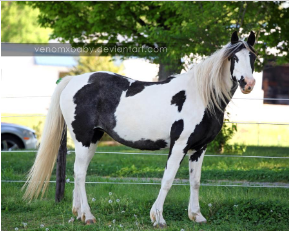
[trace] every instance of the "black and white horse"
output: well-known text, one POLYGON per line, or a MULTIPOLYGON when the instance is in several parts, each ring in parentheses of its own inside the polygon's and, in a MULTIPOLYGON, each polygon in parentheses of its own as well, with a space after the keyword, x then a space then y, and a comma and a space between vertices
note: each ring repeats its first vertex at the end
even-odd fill
POLYGON ((150 217, 155 226, 165 227, 166 223, 162 215, 165 198, 172 184, 178 169, 185 155, 189 154, 190 195, 188 213, 189 218, 197 222, 207 222, 200 211, 199 200, 199 192, 201 173, 201 167, 207 144, 214 139, 222 127, 225 109, 237 88, 239 82, 241 90, 244 94, 250 93, 254 87, 255 81, 253 77, 254 63, 256 56, 253 47, 256 38, 252 31, 247 41, 239 40, 237 32, 234 32, 229 43, 186 73, 172 76, 162 82, 141 82, 111 72, 98 72, 69 77, 65 77, 58 85, 52 97, 52 101, 47 117, 41 144, 34 164, 28 176, 24 198, 31 199, 38 196, 42 190, 42 195, 47 187, 57 155, 62 135, 62 129, 66 123, 74 142, 76 155, 74 167, 75 187, 73 193, 73 213, 86 224, 95 223, 96 219, 92 214, 89 207, 85 188, 85 179, 88 166, 95 152, 97 143, 105 132, 117 141, 125 145, 135 148, 149 150, 157 150, 169 147, 169 153, 159 194, 150 211, 150 217))

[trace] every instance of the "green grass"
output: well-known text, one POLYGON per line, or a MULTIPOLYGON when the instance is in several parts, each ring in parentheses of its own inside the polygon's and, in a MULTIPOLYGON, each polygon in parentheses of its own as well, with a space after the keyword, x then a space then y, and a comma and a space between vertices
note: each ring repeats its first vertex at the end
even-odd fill
MULTIPOLYGON (((72 216, 71 209, 73 184, 66 183, 65 198, 61 203, 54 203, 55 184, 51 183, 48 192, 43 200, 36 200, 29 204, 21 200, 23 193, 21 189, 23 183, 8 183, 2 182, 1 191, 1 220, 1 230, 15 230, 16 226, 20 230, 24 230, 23 223, 27 223, 27 230, 45 230, 44 228, 51 230, 153 230, 149 217, 149 212, 152 205, 157 196, 160 185, 124 185, 102 184, 87 184, 87 194, 91 209, 97 220, 97 224, 90 226, 85 226, 79 221, 67 222, 72 216), (113 200, 112 204, 107 203, 109 199, 113 200), (120 199, 120 203, 116 203, 116 199, 120 199), (40 229, 41 224, 46 226, 40 229), (109 192, 114 193, 109 197, 109 192), (118 227, 121 223, 123 228, 118 227)), ((166 200, 164 208, 164 216, 168 225, 168 230, 289 230, 289 196, 288 189, 276 188, 250 188, 218 187, 202 186, 200 190, 200 201, 202 214, 208 219, 208 224, 198 225, 189 220, 187 216, 187 207, 189 195, 189 186, 173 186, 166 200), (208 207, 209 202, 213 207, 208 207)), ((209 180, 236 180, 280 182, 289 182, 289 159, 265 159, 218 157, 205 157, 202 174, 202 182, 209 180)), ((108 181, 100 176, 113 177, 162 177, 167 156, 155 156, 96 154, 89 167, 87 181, 108 181)), ((16 153, 10 152, 1 154, 1 165, 2 180, 22 180, 34 161, 35 153, 16 153)), ((243 155, 252 156, 288 156, 289 148, 283 147, 261 147, 249 146, 243 155)), ((117 147, 99 147, 97 151, 124 152, 139 152, 127 147, 119 146, 117 147)), ((67 178, 73 180, 73 168, 74 154, 67 155, 67 178)), ((177 177, 188 179, 188 165, 186 157, 181 166, 177 177)), ((166 150, 155 152, 157 153, 166 153, 166 150)))
MULTIPOLYGON (((202 170, 202 182, 209 180, 240 180, 270 182, 289 182, 289 159, 263 159, 251 158, 229 157, 205 157, 202 170)), ((167 156, 153 156, 104 154, 99 153, 95 155, 90 164, 88 170, 88 180, 92 179, 96 176, 123 177, 162 177, 167 158, 167 156)), ((35 157, 35 153, 2 153, 2 166, 1 170, 2 174, 2 179, 16 179, 18 180, 25 179, 25 175, 32 165, 35 157)), ((261 147, 249 146, 243 155, 252 156, 288 156, 289 148, 283 147, 261 147)), ((96 151, 103 151, 138 152, 140 151, 122 146, 117 147, 99 147, 96 151)), ((177 178, 188 179, 188 158, 185 158, 178 171, 177 178)), ((67 177, 73 179, 73 173, 74 153, 67 156, 67 177)), ((154 153, 166 153, 166 150, 154 153)))
MULTIPOLYGON (((97 220, 97 224, 90 226, 84 226, 79 220, 68 224, 68 220, 72 217, 71 208, 72 194, 73 184, 66 184, 65 199, 60 203, 56 204, 54 201, 54 184, 51 185, 46 196, 42 201, 36 200, 29 204, 21 200, 22 192, 20 191, 22 184, 12 183, 2 183, 2 200, 1 207, 2 211, 1 220, 1 230, 14 230, 16 227, 24 229, 22 223, 27 223, 27 230, 45 230, 39 228, 42 223, 51 230, 152 230, 152 226, 149 218, 149 211, 159 191, 159 186, 151 185, 87 185, 87 193, 92 212, 95 216, 97 220), (110 198, 114 202, 111 204, 107 203, 110 198), (115 199, 121 199, 118 204, 115 199), (109 196, 109 192, 112 192, 112 196, 109 196), (92 198, 96 199, 93 203, 92 198), (123 228, 118 227, 121 224, 123 228)), ((168 230, 274 230, 288 230, 289 204, 289 197, 288 190, 284 189, 237 188, 205 187, 201 187, 200 192, 200 202, 203 215, 208 219, 208 223, 201 225, 196 224, 189 220, 187 216, 187 207, 189 196, 189 186, 174 186, 169 193, 164 206, 164 216, 168 225, 168 230), (209 202, 213 207, 208 207, 209 202)))
MULTIPOLYGON (((273 125, 265 125, 243 124, 238 124, 237 126, 238 130, 230 142, 232 144, 236 143, 237 144, 253 145, 270 146, 278 146, 289 147, 289 126, 273 125)), ((2 118, 2 122, 6 122, 18 124, 30 127, 37 127, 39 137, 43 128, 45 117, 11 117, 9 118, 2 118), (39 121, 41 123, 39 126, 39 121)), ((24 114, 9 114, 5 113, 0 116, 27 116, 24 114)), ((69 145, 72 146, 73 144, 69 138, 69 145)))

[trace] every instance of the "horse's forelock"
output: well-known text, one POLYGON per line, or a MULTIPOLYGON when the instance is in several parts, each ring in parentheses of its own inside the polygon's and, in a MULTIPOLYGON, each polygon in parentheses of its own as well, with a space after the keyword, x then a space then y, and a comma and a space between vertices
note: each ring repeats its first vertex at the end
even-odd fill
POLYGON ((257 56, 255 49, 253 47, 243 40, 239 40, 237 43, 231 44, 233 43, 229 43, 222 49, 225 49, 224 55, 223 59, 227 59, 231 57, 233 55, 239 51, 243 49, 246 49, 253 53, 253 54, 257 56))

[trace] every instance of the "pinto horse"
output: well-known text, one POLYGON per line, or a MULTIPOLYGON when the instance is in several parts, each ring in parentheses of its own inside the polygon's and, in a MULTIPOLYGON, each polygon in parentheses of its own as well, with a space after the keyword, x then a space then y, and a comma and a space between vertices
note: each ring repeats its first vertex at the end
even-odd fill
POLYGON ((75 153, 74 174, 75 180, 72 211, 77 217, 87 224, 96 222, 88 204, 85 186, 87 168, 95 152, 97 144, 105 132, 118 142, 133 148, 145 150, 157 150, 169 147, 169 153, 159 194, 150 211, 150 217, 155 226, 165 227, 166 223, 162 215, 165 198, 172 184, 178 169, 185 155, 189 156, 190 196, 188 208, 188 215, 191 220, 199 223, 207 221, 200 212, 199 197, 199 192, 201 173, 201 168, 207 144, 211 142, 221 130, 225 109, 237 88, 238 84, 244 94, 250 93, 254 87, 255 81, 253 77, 254 63, 256 56, 253 46, 255 42, 255 35, 252 31, 246 42, 238 38, 237 32, 233 32, 229 43, 186 73, 172 76, 161 82, 143 82, 135 80, 111 72, 98 72, 66 77, 59 83, 52 97, 51 105, 47 116, 41 144, 34 164, 28 176, 24 198, 30 200, 44 194, 46 189, 54 166, 61 140, 63 129, 66 123, 75 145, 75 153))

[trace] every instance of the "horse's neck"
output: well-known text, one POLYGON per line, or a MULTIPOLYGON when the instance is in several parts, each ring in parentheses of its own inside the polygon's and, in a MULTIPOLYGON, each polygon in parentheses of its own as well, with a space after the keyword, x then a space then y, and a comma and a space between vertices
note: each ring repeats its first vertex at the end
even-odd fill
POLYGON ((230 81, 230 95, 231 95, 230 99, 226 99, 226 102, 222 102, 221 108, 223 112, 224 112, 227 106, 231 100, 233 96, 237 89, 238 85, 237 81, 232 80, 230 72, 230 63, 229 61, 225 63, 225 67, 223 71, 224 79, 227 79, 225 80, 230 81))
MULTIPOLYGON (((225 67, 224 65, 223 73, 222 73, 225 81, 227 81, 228 91, 230 91, 231 98, 230 99, 226 99, 224 103, 223 101, 221 104, 221 108, 223 113, 223 115, 226 108, 233 96, 237 88, 238 84, 237 82, 232 80, 230 72, 230 63, 229 61, 224 63, 225 67)), ((198 92, 197 86, 196 82, 192 81, 191 81, 194 77, 193 78, 191 77, 195 75, 194 70, 193 68, 186 73, 180 75, 186 76, 189 80, 189 82, 184 82, 186 88, 189 87, 190 89, 195 91, 198 92)), ((215 104, 214 109, 215 111, 219 111, 218 107, 215 104)), ((213 94, 214 90, 210 93, 213 94)))
POLYGON ((232 82, 232 88, 231 86, 230 92, 231 98, 227 100, 226 99, 226 103, 224 109, 224 111, 227 105, 228 105, 237 89, 238 85, 237 81, 231 80, 232 82))

